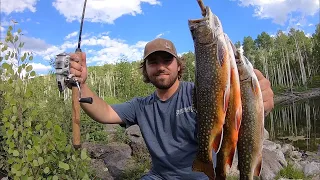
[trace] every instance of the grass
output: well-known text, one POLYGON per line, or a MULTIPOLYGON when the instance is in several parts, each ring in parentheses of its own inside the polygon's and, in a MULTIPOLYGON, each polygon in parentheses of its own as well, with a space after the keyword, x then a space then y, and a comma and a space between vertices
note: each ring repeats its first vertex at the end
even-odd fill
POLYGON ((295 168, 294 167, 292 163, 288 163, 287 167, 285 167, 279 171, 279 172, 275 178, 276 179, 284 178, 293 179, 306 179, 302 170, 299 170, 295 168))
POLYGON ((122 126, 117 126, 116 129, 116 131, 114 135, 114 139, 115 141, 123 143, 128 144, 130 141, 128 137, 125 133, 125 128, 121 127, 122 126))
POLYGON ((128 169, 121 175, 120 179, 127 180, 140 180, 141 177, 148 172, 151 167, 151 163, 150 159, 149 159, 147 154, 140 154, 142 155, 134 156, 133 158, 135 161, 134 167, 133 165, 132 168, 128 169))

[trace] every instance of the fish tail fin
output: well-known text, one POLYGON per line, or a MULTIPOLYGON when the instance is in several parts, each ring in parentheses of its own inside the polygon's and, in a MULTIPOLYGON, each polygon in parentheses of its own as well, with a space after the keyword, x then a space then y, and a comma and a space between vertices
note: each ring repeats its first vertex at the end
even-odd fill
POLYGON ((254 176, 260 176, 260 175, 262 168, 262 153, 257 160, 257 162, 256 166, 254 170, 254 176))
POLYGON ((214 169, 213 164, 212 162, 207 163, 203 162, 198 159, 195 159, 192 166, 192 170, 194 171, 203 172, 207 175, 210 180, 214 180, 215 178, 215 173, 214 169))
POLYGON ((220 134, 219 132, 213 141, 213 142, 212 146, 215 153, 218 153, 220 149, 222 143, 223 137, 223 127, 220 132, 220 134))

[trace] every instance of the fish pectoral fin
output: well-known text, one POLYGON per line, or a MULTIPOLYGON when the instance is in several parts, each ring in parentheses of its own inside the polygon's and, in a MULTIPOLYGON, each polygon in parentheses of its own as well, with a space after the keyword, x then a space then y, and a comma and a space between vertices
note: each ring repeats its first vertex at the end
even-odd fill
POLYGON ((227 165, 228 163, 231 169, 233 161, 235 154, 235 147, 233 147, 230 151, 230 152, 229 156, 227 160, 227 165))
POLYGON ((242 107, 241 106, 237 109, 235 117, 235 126, 234 126, 236 129, 236 131, 239 131, 241 125, 242 115, 242 107))
POLYGON ((261 93, 259 91, 259 83, 257 79, 253 77, 251 79, 251 86, 254 93, 255 91, 255 94, 261 93))
POLYGON ((224 91, 224 103, 223 105, 224 109, 225 114, 227 111, 228 106, 230 97, 230 84, 227 84, 224 91))
POLYGON ((262 168, 262 153, 257 160, 257 162, 256 166, 254 170, 254 176, 260 176, 262 168))
POLYGON ((192 166, 192 170, 195 171, 202 172, 206 174, 210 180, 214 180, 215 178, 215 173, 214 169, 213 164, 212 162, 207 163, 203 162, 198 159, 195 159, 192 166))
POLYGON ((221 147, 223 138, 223 128, 222 128, 220 133, 218 134, 217 135, 213 141, 213 142, 212 146, 215 153, 218 153, 221 147))

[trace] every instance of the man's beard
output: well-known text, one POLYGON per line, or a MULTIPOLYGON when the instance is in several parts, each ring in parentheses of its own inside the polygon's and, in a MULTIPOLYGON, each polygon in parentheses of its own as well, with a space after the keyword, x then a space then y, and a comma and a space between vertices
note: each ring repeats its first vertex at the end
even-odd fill
POLYGON ((178 75, 174 76, 176 77, 171 77, 170 75, 168 81, 163 81, 155 79, 151 79, 149 78, 151 83, 157 88, 160 89, 165 90, 170 88, 176 81, 178 77, 178 75))

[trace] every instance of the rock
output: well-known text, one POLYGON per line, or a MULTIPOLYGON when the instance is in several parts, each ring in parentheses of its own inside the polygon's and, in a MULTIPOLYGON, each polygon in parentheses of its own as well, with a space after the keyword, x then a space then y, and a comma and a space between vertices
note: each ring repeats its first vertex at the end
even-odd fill
POLYGON ((228 175, 231 176, 235 177, 239 177, 239 171, 237 167, 238 165, 238 155, 236 150, 235 156, 234 156, 231 168, 228 170, 228 175))
POLYGON ((304 159, 311 161, 314 161, 320 163, 320 156, 318 155, 314 152, 307 151, 305 152, 306 156, 304 159))
POLYGON ((268 140, 264 140, 263 145, 263 149, 267 149, 271 151, 278 149, 282 148, 281 147, 281 145, 280 145, 268 140))
POLYGON ((131 157, 132 151, 129 145, 126 144, 113 142, 106 145, 103 145, 91 143, 85 143, 84 142, 83 147, 88 149, 88 153, 92 159, 96 159, 95 163, 96 162, 104 162, 105 166, 101 168, 101 165, 98 169, 96 169, 103 178, 102 179, 110 177, 110 175, 116 179, 127 169, 131 168, 132 167, 134 162, 131 157), (102 173, 107 170, 110 174, 106 173, 102 173), (103 172, 100 171, 102 170, 103 172))
POLYGON ((306 177, 307 176, 313 176, 319 174, 320 174, 320 164, 315 162, 311 162, 311 163, 305 165, 304 169, 303 170, 303 171, 306 177))
POLYGON ((118 124, 106 124, 104 130, 105 128, 105 130, 108 134, 110 139, 113 140, 114 140, 115 133, 117 132, 117 128, 122 127, 118 124))
POLYGON ((280 162, 283 167, 286 167, 287 166, 287 162, 285 157, 283 153, 280 149, 277 149, 273 151, 277 154, 276 155, 278 160, 278 162, 280 162))
POLYGON ((281 150, 279 148, 277 152, 275 151, 270 150, 266 148, 267 149, 263 149, 263 161, 262 166, 261 179, 264 180, 273 180, 277 174, 287 163, 285 159, 283 159, 284 156, 281 150))
POLYGON ((108 168, 108 169, 113 177, 118 177, 127 169, 131 168, 134 162, 131 157, 132 150, 131 149, 129 145, 120 143, 121 144, 117 144, 115 143, 111 145, 109 145, 110 151, 106 152, 103 156, 104 163, 105 163, 108 168))
POLYGON ((300 161, 302 158, 302 153, 301 153, 298 151, 292 151, 289 156, 292 160, 296 161, 300 161))
POLYGON ((299 170, 299 171, 303 171, 303 167, 299 162, 295 161, 293 161, 292 164, 293 164, 293 168, 299 170))
POLYGON ((107 144, 97 144, 88 142, 84 142, 86 143, 83 143, 82 147, 87 149, 88 153, 89 154, 91 158, 97 159, 101 159, 105 156, 113 153, 118 151, 125 152, 126 156, 131 156, 131 148, 127 144, 114 142, 107 144))
POLYGON ((302 169, 304 169, 306 165, 310 163, 311 162, 306 160, 304 161, 300 161, 299 163, 302 167, 302 169))
POLYGON ((149 154, 149 152, 147 148, 142 135, 140 129, 138 125, 132 125, 134 126, 130 126, 127 130, 126 128, 126 134, 128 137, 130 141, 129 145, 130 145, 131 149, 132 147, 133 156, 138 155, 145 154, 149 154))
POLYGON ((284 155, 290 155, 291 152, 294 151, 294 147, 292 145, 288 144, 284 144, 281 148, 281 152, 282 151, 284 155))
POLYGON ((106 124, 105 126, 105 130, 106 132, 111 134, 116 133, 118 127, 120 127, 120 125, 116 124, 106 124))
POLYGON ((114 180, 114 179, 111 175, 107 167, 102 159, 91 159, 91 163, 90 164, 92 169, 94 170, 96 178, 98 178, 104 180, 114 180))
POLYGON ((310 180, 319 180, 320 179, 320 175, 317 175, 311 178, 313 179, 310 180))
POLYGON ((269 133, 264 127, 264 138, 265 140, 269 139, 269 133))

